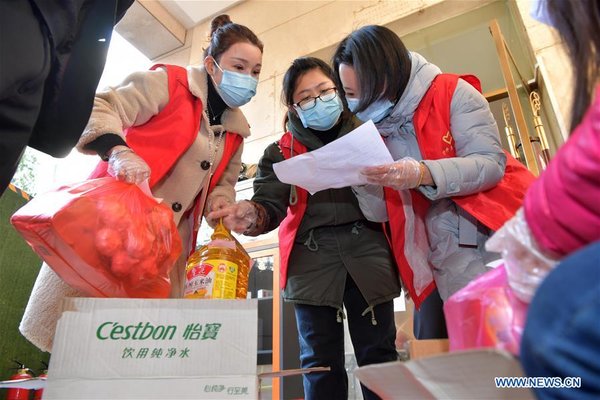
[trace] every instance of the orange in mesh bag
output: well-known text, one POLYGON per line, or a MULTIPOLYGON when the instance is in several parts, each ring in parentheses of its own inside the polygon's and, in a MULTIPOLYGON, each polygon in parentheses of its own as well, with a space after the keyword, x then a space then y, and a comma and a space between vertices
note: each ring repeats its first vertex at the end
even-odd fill
POLYGON ((170 209, 145 193, 137 186, 108 177, 90 180, 80 183, 61 187, 54 191, 38 196, 16 212, 11 218, 11 222, 32 248, 65 282, 91 296, 100 297, 129 297, 152 298, 168 297, 170 292, 169 272, 183 249, 170 209))

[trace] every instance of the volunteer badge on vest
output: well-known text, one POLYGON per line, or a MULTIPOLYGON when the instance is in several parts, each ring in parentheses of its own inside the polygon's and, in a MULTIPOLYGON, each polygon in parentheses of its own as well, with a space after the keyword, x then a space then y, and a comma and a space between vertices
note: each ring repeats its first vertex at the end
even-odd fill
POLYGON ((447 156, 448 156, 455 153, 454 145, 454 140, 452 135, 450 131, 446 131, 448 132, 442 136, 442 153, 447 156))

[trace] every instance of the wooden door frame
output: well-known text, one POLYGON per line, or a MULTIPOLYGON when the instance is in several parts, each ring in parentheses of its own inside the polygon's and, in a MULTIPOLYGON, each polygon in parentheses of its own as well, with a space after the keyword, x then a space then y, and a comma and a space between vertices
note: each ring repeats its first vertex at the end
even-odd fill
POLYGON ((539 171, 532 146, 530 140, 530 135, 527 126, 523 109, 520 102, 514 77, 511 70, 509 56, 505 41, 498 22, 495 18, 489 25, 490 31, 495 44, 501 69, 505 82, 511 107, 514 115, 518 133, 524 153, 526 165, 535 176, 539 175, 539 171))
MULTIPOLYGON (((279 248, 277 238, 246 243, 244 246, 251 258, 256 258, 273 256, 273 277, 272 290, 273 294, 272 327, 272 371, 276 372, 281 370, 281 332, 280 327, 281 305, 281 297, 279 294, 279 275, 280 267, 279 248)), ((280 392, 280 377, 272 377, 272 400, 278 400, 280 392)))

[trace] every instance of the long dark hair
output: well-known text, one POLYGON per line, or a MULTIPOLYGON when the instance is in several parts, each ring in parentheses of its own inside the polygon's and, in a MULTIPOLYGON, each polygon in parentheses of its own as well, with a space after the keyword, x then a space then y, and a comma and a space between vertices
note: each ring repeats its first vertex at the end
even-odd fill
POLYGON ((394 32, 384 26, 370 25, 361 28, 353 32, 340 42, 333 57, 333 66, 337 84, 340 91, 345 97, 345 93, 339 77, 339 64, 346 64, 353 67, 360 87, 361 98, 355 111, 362 111, 369 105, 381 97, 392 100, 398 99, 404 91, 410 78, 411 64, 409 53, 402 41, 394 32))
POLYGON ((581 121, 593 98, 594 90, 600 76, 600 0, 557 0, 546 2, 547 7, 550 18, 566 45, 573 68, 575 85, 571 112, 572 113, 570 130, 573 130, 581 121))
MULTIPOLYGON (((327 63, 320 59, 313 57, 301 57, 294 60, 284 75, 282 85, 281 101, 286 107, 290 107, 294 103, 293 96, 299 78, 308 72, 314 69, 319 69, 321 72, 335 83, 336 79, 333 70, 327 63)), ((287 112, 283 124, 284 129, 285 131, 288 118, 287 112)))
POLYGON ((233 23, 228 15, 223 14, 214 18, 211 22, 210 45, 204 50, 204 57, 209 55, 218 61, 222 53, 228 50, 234 44, 241 42, 247 42, 254 45, 260 49, 261 53, 263 52, 263 44, 258 38, 250 29, 243 25, 233 23))

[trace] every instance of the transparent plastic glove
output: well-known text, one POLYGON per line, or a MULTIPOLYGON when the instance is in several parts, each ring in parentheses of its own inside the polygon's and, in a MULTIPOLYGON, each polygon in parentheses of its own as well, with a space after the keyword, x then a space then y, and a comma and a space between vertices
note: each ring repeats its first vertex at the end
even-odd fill
POLYGON ((146 162, 128 147, 124 146, 115 146, 109 157, 108 164, 109 162, 108 170, 109 174, 116 177, 118 179, 130 183, 138 184, 149 178, 150 174, 150 169, 146 162))
POLYGON ((421 184, 423 177, 425 166, 422 166, 417 160, 407 157, 391 164, 387 164, 373 167, 367 167, 361 170, 361 174, 365 175, 369 183, 393 188, 397 190, 403 190, 416 188, 421 184))
POLYGON ((232 205, 231 200, 225 196, 219 195, 215 197, 210 197, 210 194, 206 205, 205 212, 207 223, 212 227, 216 226, 217 222, 222 217, 216 216, 218 217, 212 217, 213 213, 220 210, 224 209, 232 205))
POLYGON ((251 201, 245 200, 212 212, 206 217, 215 220, 222 218, 225 226, 229 229, 237 233, 243 233, 249 230, 254 226, 255 226, 258 218, 258 213, 257 209, 251 201))
POLYGON ((500 253, 505 263, 509 285, 520 299, 528 303, 530 302, 537 288, 544 278, 554 267, 558 261, 550 257, 541 250, 531 232, 526 222, 523 210, 519 209, 516 215, 504 224, 486 243, 486 250, 500 253))

